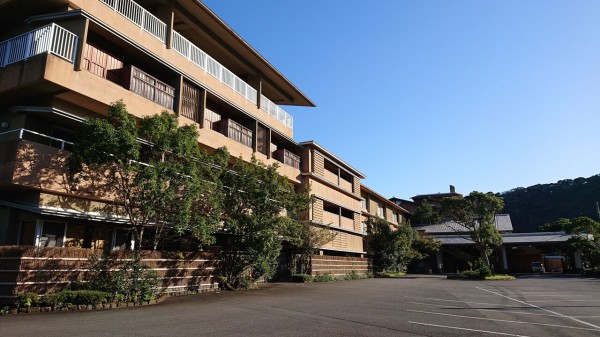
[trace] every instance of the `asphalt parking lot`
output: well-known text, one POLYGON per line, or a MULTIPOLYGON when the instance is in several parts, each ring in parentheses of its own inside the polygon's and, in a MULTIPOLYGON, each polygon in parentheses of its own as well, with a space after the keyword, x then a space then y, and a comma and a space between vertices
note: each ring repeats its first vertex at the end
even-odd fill
POLYGON ((376 279, 308 284, 271 284, 259 290, 183 296, 169 299, 157 306, 85 312, 65 312, 0 316, 0 334, 4 336, 245 336, 517 336, 545 337, 550 336, 600 336, 600 280, 590 278, 543 276, 522 276, 517 281, 501 281, 491 282, 447 280, 437 276, 408 276, 396 279, 376 279))

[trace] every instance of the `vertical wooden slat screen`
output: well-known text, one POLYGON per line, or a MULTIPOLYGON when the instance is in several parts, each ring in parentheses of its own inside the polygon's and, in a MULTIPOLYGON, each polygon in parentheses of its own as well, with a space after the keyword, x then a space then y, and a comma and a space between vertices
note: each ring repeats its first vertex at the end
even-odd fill
POLYGON ((200 89, 185 81, 184 80, 182 90, 182 103, 181 110, 180 114, 183 116, 193 120, 199 122, 200 96, 200 89))

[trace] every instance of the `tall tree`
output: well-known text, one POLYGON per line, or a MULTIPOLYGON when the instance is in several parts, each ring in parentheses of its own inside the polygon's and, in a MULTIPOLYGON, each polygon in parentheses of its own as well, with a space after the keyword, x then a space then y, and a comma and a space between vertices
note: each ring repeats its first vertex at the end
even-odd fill
POLYGON ((417 207, 413 215, 413 219, 419 222, 419 224, 435 224, 439 222, 440 218, 438 210, 433 207, 430 203, 425 200, 417 207))
MULTIPOLYGON (((485 193, 474 191, 464 198, 458 198, 452 197, 442 199, 442 206, 441 211, 442 217, 455 222, 465 228, 468 232, 468 236, 475 244, 476 249, 478 250, 483 261, 490 267, 490 262, 489 257, 497 247, 502 246, 502 238, 495 225, 495 216, 504 206, 502 198, 499 197, 490 192, 485 193)), ((457 234, 462 235, 461 230, 456 228, 457 234)))
POLYGON ((573 219, 562 218, 550 224, 544 225, 542 229, 561 230, 568 234, 576 234, 567 241, 566 249, 568 253, 580 252, 582 257, 585 270, 600 270, 600 222, 594 220, 585 216, 581 216, 573 219))
POLYGON ((294 217, 299 213, 307 210, 310 202, 307 192, 296 192, 294 186, 284 177, 278 174, 276 164, 267 166, 255 158, 249 163, 239 158, 230 170, 224 171, 221 178, 227 189, 224 198, 223 231, 228 234, 229 243, 222 255, 222 273, 232 285, 237 286, 248 280, 246 276, 251 275, 251 281, 261 278, 270 278, 276 270, 277 259, 281 251, 283 241, 292 241, 293 245, 298 245, 304 229, 304 225, 294 217))
POLYGON ((192 126, 178 127, 177 117, 166 112, 137 121, 127 110, 122 100, 111 104, 107 119, 89 119, 78 131, 78 137, 68 163, 70 181, 92 183, 97 187, 96 194, 102 198, 110 198, 127 220, 130 229, 134 236, 136 250, 145 245, 156 249, 164 238, 173 233, 181 234, 188 231, 201 243, 211 243, 215 239, 212 235, 219 221, 221 208, 218 198, 221 194, 218 173, 213 172, 212 163, 226 161, 224 156, 209 156, 198 148, 196 127, 192 126))
POLYGON ((397 229, 391 227, 389 223, 382 219, 379 218, 375 219, 369 219, 367 223, 368 228, 367 237, 367 250, 373 261, 373 267, 375 272, 396 272, 405 270, 412 260, 424 258, 438 250, 442 244, 438 241, 431 238, 421 238, 416 231, 409 223, 405 222, 401 223, 397 229))

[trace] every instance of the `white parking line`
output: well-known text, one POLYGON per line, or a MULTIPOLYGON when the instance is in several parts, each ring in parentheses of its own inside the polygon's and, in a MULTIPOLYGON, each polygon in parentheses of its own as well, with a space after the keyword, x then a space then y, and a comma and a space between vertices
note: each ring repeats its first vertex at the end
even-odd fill
POLYGON ((578 319, 573 317, 558 313, 558 312, 553 311, 537 306, 533 304, 529 303, 509 297, 510 296, 503 295, 496 292, 485 289, 478 287, 476 287, 477 289, 491 293, 508 299, 523 304, 540 309, 541 310, 554 314, 558 315, 562 317, 570 319, 585 325, 593 327, 599 331, 600 331, 600 326, 595 325, 578 319))
POLYGON ((509 312, 525 315, 547 316, 548 317, 562 317, 555 315, 526 312, 515 310, 494 309, 492 308, 480 308, 464 307, 447 305, 439 304, 424 303, 416 302, 405 302, 411 304, 431 306, 442 307, 454 309, 468 309, 472 310, 491 311, 496 311, 506 313, 511 313, 509 312))
POLYGON ((436 315, 455 317, 462 318, 466 318, 480 320, 496 321, 501 322, 520 324, 538 325, 545 326, 549 326, 570 329, 592 331, 596 331, 600 332, 600 329, 594 329, 579 327, 561 325, 553 324, 540 323, 520 321, 508 320, 480 317, 461 315, 450 314, 444 313, 423 311, 407 309, 406 311, 411 312, 427 314, 436 315))
POLYGON ((448 302, 454 302, 470 304, 489 305, 487 306, 494 305, 501 305, 499 304, 488 303, 476 302, 472 302, 457 300, 451 300, 443 299, 431 298, 417 297, 409 296, 405 296, 403 297, 409 298, 427 300, 437 301, 448 302))
POLYGON ((476 332, 483 333, 501 335, 505 336, 522 337, 528 337, 530 336, 512 334, 508 333, 490 331, 473 329, 459 327, 449 326, 440 325, 425 323, 418 322, 408 321, 408 323, 413 324, 436 327, 451 329, 455 329, 460 330, 476 332))

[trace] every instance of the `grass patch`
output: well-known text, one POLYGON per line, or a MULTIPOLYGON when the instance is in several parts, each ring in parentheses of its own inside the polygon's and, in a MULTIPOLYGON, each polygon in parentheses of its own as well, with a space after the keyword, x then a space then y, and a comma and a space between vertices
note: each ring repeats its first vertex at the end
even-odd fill
POLYGON ((494 281, 502 281, 511 280, 515 280, 515 278, 514 276, 506 275, 495 275, 491 276, 485 277, 485 280, 494 281))
POLYGON ((404 272, 384 272, 382 273, 377 273, 374 275, 376 279, 377 278, 389 278, 405 276, 407 274, 404 272))

